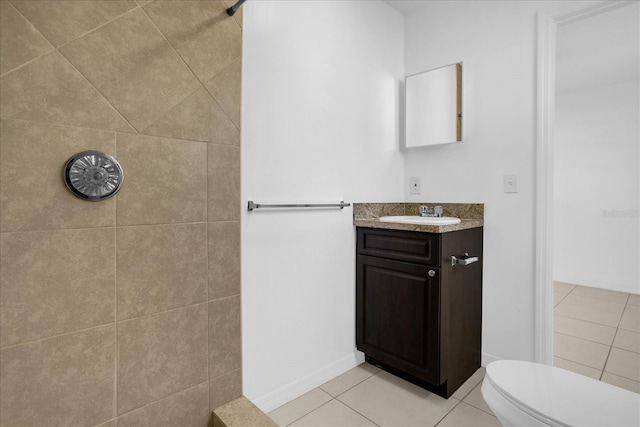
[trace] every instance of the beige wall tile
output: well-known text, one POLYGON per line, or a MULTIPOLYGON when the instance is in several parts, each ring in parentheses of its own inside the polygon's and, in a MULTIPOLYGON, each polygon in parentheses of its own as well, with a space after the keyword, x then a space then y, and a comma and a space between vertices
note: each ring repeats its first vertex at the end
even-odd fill
POLYGON ((209 372, 210 378, 214 378, 218 376, 241 367, 241 330, 240 299, 239 295, 209 302, 209 372))
POLYGON ((0 74, 3 74, 53 49, 49 42, 27 21, 21 15, 8 1, 2 0, 0 3, 0 74))
MULTIPOLYGON (((240 9, 238 9, 233 17, 240 28, 244 27, 243 26, 244 16, 244 7, 240 7, 240 9)), ((227 8, 233 6, 236 2, 232 0, 224 0, 224 2, 227 8)))
POLYGON ((118 418, 118 427, 174 427, 179 426, 188 427, 207 427, 210 418, 209 403, 209 385, 207 381, 203 383, 160 400, 149 405, 126 414, 118 418))
POLYGON ((240 151, 239 147, 214 144, 209 144, 208 149, 208 219, 211 223, 213 221, 232 220, 239 220, 240 214, 240 151))
POLYGON ((227 15, 225 4, 221 1, 216 0, 207 2, 189 1, 155 1, 143 7, 151 18, 202 82, 207 81, 224 69, 241 55, 242 38, 240 29, 235 20, 227 15))
POLYGON ((239 129, 241 121, 241 66, 242 68, 241 58, 238 58, 228 67, 206 83, 206 87, 239 129))
POLYGON ((220 143, 224 144, 239 145, 240 139, 240 132, 231 120, 203 87, 202 87, 195 92, 163 116, 142 133, 150 135, 161 136, 181 139, 220 143))
POLYGON ((113 0, 105 1, 93 0, 89 1, 67 0, 41 0, 37 1, 27 0, 11 0, 14 4, 55 47, 70 41, 83 34, 96 28, 135 7, 136 3, 132 1, 119 1, 113 0))
POLYGON ((128 134, 117 134, 117 155, 125 173, 125 182, 117 196, 117 225, 124 225, 178 223, 191 222, 206 222, 207 196, 206 176, 207 172, 207 143, 166 139, 128 134))
POLYGON ((4 118, 11 118, 101 129, 119 130, 125 132, 133 132, 132 128, 65 58, 57 51, 43 56, 19 69, 2 77, 0 81, 0 115, 4 118))
POLYGON ((60 50, 133 125, 139 131, 145 129, 161 116, 183 100, 197 88, 199 83, 195 77, 149 20, 142 10, 138 9, 119 18, 91 33, 64 46, 60 50))
POLYGON ((225 14, 220 2, 177 2, 158 6, 149 1, 2 1, 1 26, 0 130, 0 339, 0 357, 0 425, 97 425, 104 427, 119 425, 206 425, 210 406, 219 406, 241 395, 239 285, 239 254, 240 181, 239 122, 239 79, 241 32, 236 22, 225 14), (62 166, 69 156, 90 148, 113 154, 124 167, 126 180, 118 197, 93 204, 73 197, 61 182, 62 166), (219 85, 216 101, 138 5, 156 10, 157 21, 201 79, 219 85), (234 302, 216 310, 209 324, 208 290, 213 298, 235 294, 234 302), (215 371, 209 381, 209 340, 226 344, 211 351, 215 371), (115 326, 96 326, 115 321, 117 305, 121 314, 116 344, 115 326), (236 221, 208 226, 207 208, 212 206, 211 221, 236 221), (209 259, 209 234, 215 250, 209 259), (21 178, 24 169, 38 172, 21 178), (136 129, 155 136, 136 135, 136 129), (209 271, 208 262, 220 263, 209 271))
POLYGON ((217 408, 241 396, 242 394, 242 379, 241 370, 238 369, 212 379, 209 382, 209 402, 210 410, 213 411, 217 408))
POLYGON ((115 226, 115 198, 93 203, 77 198, 65 186, 62 179, 62 172, 64 164, 72 155, 85 150, 94 149, 115 155, 115 133, 113 132, 11 120, 1 120, 0 128, 0 230, 5 231, 115 226))
POLYGON ((1 263, 0 267, 1 317, 1 345, 5 346, 87 328, 114 321, 115 277, 115 228, 98 228, 79 230, 1 233, 0 238, 1 263))
POLYGON ((149 226, 121 227, 117 229, 117 257, 118 321, 203 302, 207 299, 207 224, 200 224, 188 224, 149 226))
POLYGON ((5 348, 0 351, 1 392, 1 422, 3 426, 72 425, 97 425, 112 418, 113 411, 115 352, 115 325, 109 325, 88 330, 51 338, 23 345, 5 348))
POLYGON ((158 400, 189 387, 202 383, 207 380, 207 304, 200 304, 118 323, 118 412, 121 414, 158 400))
POLYGON ((240 222, 217 222, 208 224, 209 270, 209 289, 208 294, 210 300, 222 298, 240 294, 240 267, 241 263, 240 244, 240 222))

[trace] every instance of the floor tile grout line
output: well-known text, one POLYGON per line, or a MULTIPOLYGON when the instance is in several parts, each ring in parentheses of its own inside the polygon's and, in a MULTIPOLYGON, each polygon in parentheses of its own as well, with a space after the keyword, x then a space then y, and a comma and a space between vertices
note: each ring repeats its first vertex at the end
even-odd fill
MULTIPOLYGON (((368 377, 362 381, 361 381, 355 385, 344 391, 334 398, 336 400, 355 412, 363 417, 375 425, 379 427, 381 426, 345 402, 338 398, 343 395, 357 386, 372 378, 382 371, 382 369, 375 367, 378 370, 372 374, 368 377)), ((372 366, 376 367, 373 365, 372 366)))
POLYGON ((554 308, 558 306, 561 303, 568 297, 571 292, 571 291, 565 295, 555 304, 554 303, 554 308))
MULTIPOLYGON (((601 303, 605 305, 609 305, 622 306, 623 309, 626 305, 626 302, 612 301, 604 299, 587 296, 579 295, 575 294, 574 297, 581 298, 588 300, 591 304, 596 304, 596 302, 601 303)), ((583 304, 579 302, 571 302, 566 300, 572 296, 568 295, 560 302, 566 305, 583 306, 583 304)), ((604 311, 608 311, 600 309, 598 310, 604 311)), ((612 311, 614 310, 609 310, 612 311)))
MULTIPOLYGON (((614 291, 606 289, 602 289, 602 290, 606 291, 615 292, 620 294, 624 294, 626 295, 625 300, 624 302, 611 300, 611 299, 604 298, 592 295, 586 295, 577 293, 573 295, 581 298, 586 298, 599 301, 620 304, 626 304, 630 294, 627 292, 618 291, 614 291)), ((593 288, 595 289, 599 289, 601 288, 593 288)))
MULTIPOLYGON (((585 338, 574 335, 567 333, 564 332, 554 331, 554 334, 557 334, 567 336, 574 338, 591 343, 599 344, 605 346, 612 346, 613 340, 611 344, 606 344, 601 342, 595 341, 585 338)), ((615 332, 614 334, 614 339, 615 337, 615 332)))
POLYGON ((612 328, 616 328, 615 326, 609 325, 603 323, 599 323, 592 321, 582 319, 575 317, 569 316, 565 314, 555 314, 564 317, 565 317, 576 320, 580 320, 586 322, 592 323, 597 325, 606 326, 612 328))
MULTIPOLYGON (((553 358, 560 359, 564 361, 573 363, 585 367, 590 368, 594 370, 603 370, 601 369, 595 368, 595 367, 584 364, 585 363, 575 361, 562 356, 554 355, 553 358)), ((564 368, 562 369, 569 370, 565 368, 564 368)))
MULTIPOLYGON (((336 400, 338 403, 343 405, 356 413, 369 421, 376 426, 380 427, 380 425, 375 422, 345 402, 342 401, 336 397, 330 400, 336 400)), ((324 406, 329 403, 331 402, 329 401, 317 408, 313 411, 311 412, 314 412, 320 408, 320 407, 324 406)))
POLYGON ((345 406, 364 418, 369 421, 376 426, 380 427, 380 424, 377 423, 372 420, 354 408, 348 405, 347 403, 335 398, 336 401, 345 406))
MULTIPOLYGON (((583 363, 578 362, 573 360, 558 356, 554 355, 553 357, 559 359, 569 362, 588 368, 598 371, 602 371, 601 372, 605 369, 599 369, 592 366, 586 365, 583 363)), ((562 369, 568 370, 570 369, 563 368, 562 369)), ((570 371, 576 373, 578 372, 572 371, 570 371)), ((583 375, 584 376, 585 375, 581 374, 579 375, 583 375)))
POLYGON ((436 422, 433 427, 437 427, 439 424, 443 422, 445 418, 451 414, 462 402, 462 400, 458 400, 458 401, 442 418, 436 422))
POLYGON ((317 387, 320 389, 331 396, 336 399, 349 391, 359 385, 368 380, 379 373, 380 371, 379 369, 378 371, 372 374, 363 380, 352 386, 340 393, 335 396, 331 395, 330 393, 323 389, 322 390, 322 385, 317 387))
MULTIPOLYGON (((483 378, 477 383, 466 393, 465 393, 463 397, 458 400, 464 401, 473 391, 479 384, 481 384, 484 379, 484 375, 483 374, 483 378)), ((479 407, 478 409, 480 409, 479 407)))
POLYGON ((609 347, 609 349, 601 372, 599 380, 602 381, 602 378, 605 372, 610 355, 613 347, 609 347))
MULTIPOLYGON (((497 418, 495 414, 488 412, 484 409, 478 407, 469 402, 462 400, 461 402, 485 413, 486 414, 490 415, 497 418)), ((483 399, 484 401, 484 396, 483 399)))
POLYGON ((565 314, 559 314, 554 312, 553 316, 555 316, 576 320, 594 325, 600 326, 604 326, 610 328, 616 328, 616 326, 607 325, 602 323, 595 322, 590 320, 581 319, 576 317, 572 317, 565 314))
MULTIPOLYGON (((555 311, 557 305, 555 305, 553 315, 556 315, 593 324, 607 327, 615 329, 614 336, 610 345, 600 343, 576 336, 555 331, 552 332, 589 342, 591 342, 607 346, 608 350, 602 369, 595 368, 573 360, 553 355, 553 357, 573 363, 582 366, 593 369, 599 370, 600 374, 598 380, 602 382, 605 372, 615 376, 638 383, 639 382, 626 376, 610 373, 606 369, 609 359, 613 349, 614 348, 637 354, 640 354, 631 350, 621 349, 618 347, 614 346, 614 343, 619 331, 622 330, 626 331, 628 330, 620 327, 620 325, 625 312, 630 305, 634 305, 629 303, 632 293, 626 293, 627 297, 624 303, 616 303, 624 305, 622 311, 618 319, 617 326, 605 325, 598 323, 576 318, 569 316, 556 314, 555 311)), ((596 300, 608 302, 616 302, 592 297, 584 297, 596 300)), ((568 293, 571 293, 581 286, 576 284, 574 288, 568 293)))
MULTIPOLYGON (((284 426, 286 427, 290 426, 301 419, 311 414, 320 408, 324 406, 332 400, 335 400, 335 398, 327 393, 323 390, 322 391, 332 398, 329 400, 314 408, 308 412, 305 413, 299 417, 284 426)), ((319 390, 319 387, 315 388, 319 390)), ((313 389, 309 391, 313 391, 315 389, 313 389)))
MULTIPOLYGON (((296 419, 290 422, 287 426, 289 426, 299 420, 314 412, 333 400, 336 400, 346 406, 350 409, 355 411, 356 410, 337 398, 353 388, 361 384, 367 380, 380 372, 379 368, 378 371, 372 374, 352 387, 350 387, 346 390, 336 396, 334 396, 327 391, 321 387, 325 384, 320 385, 313 390, 317 389, 321 391, 331 397, 328 401, 310 411, 296 419)), ((280 406, 281 407, 289 403, 288 402, 280 406)), ((365 416, 356 411, 357 412, 364 417, 365 416)), ((328 382, 332 380, 326 381, 328 382)))

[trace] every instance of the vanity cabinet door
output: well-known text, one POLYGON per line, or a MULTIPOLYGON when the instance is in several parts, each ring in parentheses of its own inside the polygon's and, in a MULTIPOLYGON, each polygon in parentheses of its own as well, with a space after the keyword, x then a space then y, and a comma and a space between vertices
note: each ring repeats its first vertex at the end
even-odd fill
POLYGON ((440 383, 439 373, 440 287, 440 268, 362 255, 357 256, 356 317, 356 340, 357 348, 368 356, 401 370, 408 374, 436 385, 440 383))

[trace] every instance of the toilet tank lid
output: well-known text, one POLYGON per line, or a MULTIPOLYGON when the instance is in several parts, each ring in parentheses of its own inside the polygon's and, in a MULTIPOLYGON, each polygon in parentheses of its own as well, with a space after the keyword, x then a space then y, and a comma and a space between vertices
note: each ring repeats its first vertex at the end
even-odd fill
POLYGON ((501 360, 489 364, 486 369, 485 379, 508 400, 540 419, 549 421, 551 425, 568 426, 631 426, 638 427, 640 423, 640 394, 636 393, 584 376, 559 368, 531 362, 510 360, 501 360))

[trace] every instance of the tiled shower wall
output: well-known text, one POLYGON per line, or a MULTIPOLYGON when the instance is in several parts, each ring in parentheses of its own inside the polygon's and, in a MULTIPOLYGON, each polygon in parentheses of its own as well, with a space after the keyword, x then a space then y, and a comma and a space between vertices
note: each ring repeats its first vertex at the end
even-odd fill
POLYGON ((240 301, 240 134, 241 14, 227 17, 223 1, 43 1, 0 0, 0 417, 1 426, 58 425, 91 426, 207 426, 211 410, 241 394, 240 301), (124 185, 116 197, 102 202, 88 202, 75 198, 62 183, 62 167, 69 156, 91 148, 116 156, 125 171, 124 185))

